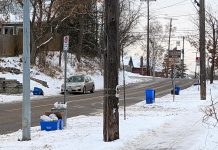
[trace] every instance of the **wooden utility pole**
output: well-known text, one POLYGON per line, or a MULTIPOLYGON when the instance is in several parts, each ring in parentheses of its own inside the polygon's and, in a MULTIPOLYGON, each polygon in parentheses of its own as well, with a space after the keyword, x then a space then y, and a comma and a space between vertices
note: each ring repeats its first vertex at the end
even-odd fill
POLYGON ((118 84, 118 61, 120 56, 119 55, 119 38, 118 40, 119 34, 118 35, 119 27, 119 0, 105 0, 105 40, 106 50, 104 58, 104 93, 103 114, 103 133, 104 141, 107 142, 119 139, 119 115, 118 108, 119 100, 117 96, 116 98, 116 88, 118 84))
POLYGON ((168 78, 169 64, 169 58, 170 44, 171 39, 172 25, 172 18, 170 18, 170 25, 169 34, 168 47, 167 54, 168 52, 167 57, 167 65, 166 74, 166 78, 168 78))
POLYGON ((150 55, 149 40, 149 28, 150 24, 149 26, 150 16, 150 11, 149 2, 152 1, 157 1, 155 0, 139 0, 142 1, 147 1, 147 67, 146 71, 147 69, 146 73, 147 71, 147 76, 151 75, 150 74, 150 55))
POLYGON ((200 31, 200 42, 199 46, 200 54, 200 94, 201 100, 206 100, 206 74, 205 57, 205 0, 200 0, 200 8, 199 15, 200 31))
POLYGON ((184 62, 184 43, 185 37, 183 35, 183 43, 182 56, 182 78, 184 78, 184 74, 185 70, 183 69, 185 69, 184 62))

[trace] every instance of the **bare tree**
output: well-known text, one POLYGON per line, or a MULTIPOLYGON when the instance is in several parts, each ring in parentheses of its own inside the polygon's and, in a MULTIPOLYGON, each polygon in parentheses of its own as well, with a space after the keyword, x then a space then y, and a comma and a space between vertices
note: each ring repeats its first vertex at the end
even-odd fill
MULTIPOLYGON (((136 26, 138 23, 140 17, 142 16, 141 11, 141 6, 136 7, 138 8, 132 7, 137 5, 135 5, 135 0, 120 0, 120 8, 119 27, 119 53, 121 53, 125 54, 124 49, 129 46, 135 43, 139 40, 141 40, 142 35, 137 33, 137 34, 133 32, 133 30, 136 26)), ((102 23, 102 24, 103 25, 99 26, 100 30, 99 39, 99 44, 101 51, 100 49, 101 54, 105 51, 103 34, 105 34, 104 29, 104 22, 102 21, 98 21, 102 23)), ((102 2, 102 8, 99 8, 99 10, 103 10, 104 7, 102 2)), ((104 16, 102 14, 102 17, 98 19, 100 20, 103 20, 104 16)), ((120 59, 119 57, 119 61, 120 63, 120 59)), ((120 66, 120 64, 117 65, 120 66)))
POLYGON ((1 0, 0 3, 0 21, 5 22, 9 20, 10 20, 10 14, 17 14, 15 13, 20 12, 20 9, 18 9, 17 4, 12 0, 1 0))
POLYGON ((208 13, 206 19, 206 20, 208 27, 208 32, 207 30, 208 36, 207 49, 210 55, 210 58, 209 59, 211 64, 210 71, 210 84, 212 84, 214 79, 215 62, 216 57, 217 59, 218 45, 218 40, 217 31, 218 27, 217 29, 218 24, 217 20, 212 13, 208 13))
POLYGON ((132 31, 138 23, 139 18, 143 15, 140 13, 141 9, 141 7, 135 8, 134 9, 130 6, 134 5, 135 1, 133 0, 122 0, 120 3, 120 22, 119 26, 120 32, 120 44, 121 50, 133 44, 137 41, 141 39, 141 35, 139 34, 135 34, 131 33, 132 31))
MULTIPOLYGON (((211 11, 206 11, 206 48, 207 52, 209 55, 209 61, 211 65, 210 70, 210 82, 212 85, 214 78, 214 72, 217 58, 218 48, 218 40, 217 31, 218 27, 217 22, 217 17, 212 13, 213 11, 212 9, 208 9, 211 11)), ((186 38, 192 46, 196 48, 198 51, 199 47, 199 35, 198 33, 194 33, 196 34, 188 35, 186 38)), ((193 23, 196 25, 197 29, 200 29, 199 28, 199 26, 197 22, 199 21, 196 18, 193 23)), ((195 30, 197 31, 199 30, 195 30)))
MULTIPOLYGON (((160 22, 155 19, 154 19, 150 21, 149 36, 150 34, 149 42, 151 43, 149 48, 151 51, 150 50, 151 57, 150 62, 151 60, 150 64, 152 64, 152 68, 155 69, 155 67, 153 66, 160 65, 161 65, 163 61, 164 55, 163 56, 164 50, 164 49, 162 45, 166 42, 167 33, 165 32, 163 27, 160 22)), ((143 49, 145 49, 147 47, 146 44, 143 44, 143 49)))
MULTIPOLYGON (((35 61, 42 48, 46 46, 53 40, 54 40, 55 36, 59 32, 61 25, 65 22, 70 18, 75 17, 75 14, 82 13, 86 11, 85 4, 89 2, 88 0, 52 0, 48 1, 40 0, 31 0, 31 64, 35 64, 35 61)), ((21 0, 18 0, 14 1, 10 1, 13 3, 17 3, 22 9, 23 5, 23 1, 21 0)))
MULTIPOLYGON (((159 64, 160 65, 163 61, 163 57, 164 49, 162 45, 165 42, 166 38, 166 33, 165 33, 162 25, 156 20, 154 20, 150 22, 150 28, 149 33, 150 31, 150 37, 149 39, 151 44, 151 48, 152 52, 151 51, 152 58, 151 60, 153 65, 151 66, 153 67, 155 67, 155 64, 159 64)), ((154 70, 156 68, 153 68, 153 69, 154 70)))
MULTIPOLYGON (((201 109, 204 114, 203 121, 204 123, 211 124, 211 122, 213 126, 216 126, 218 122, 218 113, 217 115, 218 111, 217 109, 218 105, 218 101, 217 103, 216 99, 213 98, 212 95, 211 96, 211 104, 202 109, 201 109), (212 121, 209 120, 213 119, 212 120, 212 121)), ((211 90, 210 89, 210 94, 211 94, 211 90)))
POLYGON ((122 51, 124 55, 124 49, 127 47, 135 43, 139 40, 141 40, 142 35, 141 34, 137 34, 133 33, 133 29, 135 28, 138 23, 140 17, 142 16, 141 11, 141 6, 139 6, 136 8, 132 7, 135 5, 135 0, 121 0, 120 3, 120 18, 119 27, 119 31, 120 51, 119 50, 120 54, 122 51))

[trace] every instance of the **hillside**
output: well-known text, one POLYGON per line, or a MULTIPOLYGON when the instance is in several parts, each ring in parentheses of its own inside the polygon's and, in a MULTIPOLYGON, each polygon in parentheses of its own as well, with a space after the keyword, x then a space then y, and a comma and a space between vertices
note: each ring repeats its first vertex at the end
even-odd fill
MULTIPOLYGON (((46 81, 48 85, 48 87, 46 87, 35 81, 31 80, 30 84, 30 88, 32 91, 34 87, 38 87, 43 89, 44 93, 44 96, 49 96, 60 95, 60 89, 61 85, 64 81, 64 60, 62 60, 61 67, 58 66, 58 62, 59 56, 57 52, 50 52, 47 58, 46 63, 46 67, 44 68, 39 66, 31 67, 30 72, 30 77, 44 81, 46 81)), ((74 61, 76 60, 74 55, 68 54, 67 71, 67 77, 72 75, 75 74, 86 74, 90 75, 95 82, 95 86, 96 90, 103 89, 103 76, 101 72, 98 68, 99 68, 99 65, 98 60, 88 60, 84 58, 83 58, 81 63, 78 68, 78 62, 74 61)), ((23 82, 22 67, 22 55, 18 56, 20 57, 0 58, 0 78, 13 79, 15 79, 22 83, 23 82)), ((21 101, 22 99, 22 94, 12 95, 6 95, 0 94, 0 103, 2 102, 21 101)), ((132 76, 141 76, 127 72, 125 72, 126 79, 126 83, 132 83, 139 82, 146 79, 134 79, 130 77, 132 76)), ((122 71, 120 71, 119 80, 119 84, 123 86, 123 82, 122 71)), ((31 92, 31 97, 36 98, 40 96, 34 96, 31 92)))

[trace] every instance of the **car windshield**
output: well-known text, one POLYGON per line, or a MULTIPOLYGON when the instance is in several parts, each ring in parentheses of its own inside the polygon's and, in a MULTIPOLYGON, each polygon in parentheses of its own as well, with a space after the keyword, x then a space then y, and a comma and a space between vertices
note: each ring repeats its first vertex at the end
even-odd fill
POLYGON ((84 76, 73 76, 69 78, 68 77, 68 82, 84 82, 84 76))

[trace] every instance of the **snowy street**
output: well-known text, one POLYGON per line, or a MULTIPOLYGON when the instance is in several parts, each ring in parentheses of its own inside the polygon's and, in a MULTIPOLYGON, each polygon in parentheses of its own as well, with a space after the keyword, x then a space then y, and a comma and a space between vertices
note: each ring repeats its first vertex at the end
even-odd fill
MULTIPOLYGON (((82 94, 67 94, 68 110, 68 117, 73 117, 83 115, 89 115, 96 114, 96 112, 103 112, 103 91, 99 90, 94 93, 82 94)), ((155 89, 156 93, 156 97, 159 97, 163 95, 169 94, 171 89, 171 79, 158 78, 154 80, 146 78, 140 83, 133 84, 126 87, 126 106, 133 105, 139 102, 143 99, 145 99, 145 90, 150 88, 155 89)), ((22 102, 16 102, 14 103, 6 103, 0 105, 0 109, 2 112, 0 118, 2 120, 0 123, 1 128, 0 130, 0 134, 4 134, 9 133, 16 131, 21 128, 22 106, 22 102), (14 114, 18 114, 15 117, 14 114), (11 123, 15 121, 17 123, 11 123)), ((36 99, 32 99, 32 126, 39 126, 39 120, 40 116, 46 112, 50 111, 54 103, 58 101, 60 102, 64 100, 62 95, 55 96, 50 97, 46 97, 40 96, 36 99)), ((177 78, 177 83, 183 88, 192 85, 193 80, 185 79, 181 80, 177 78)), ((120 106, 123 106, 123 91, 121 87, 120 102, 120 106)))

